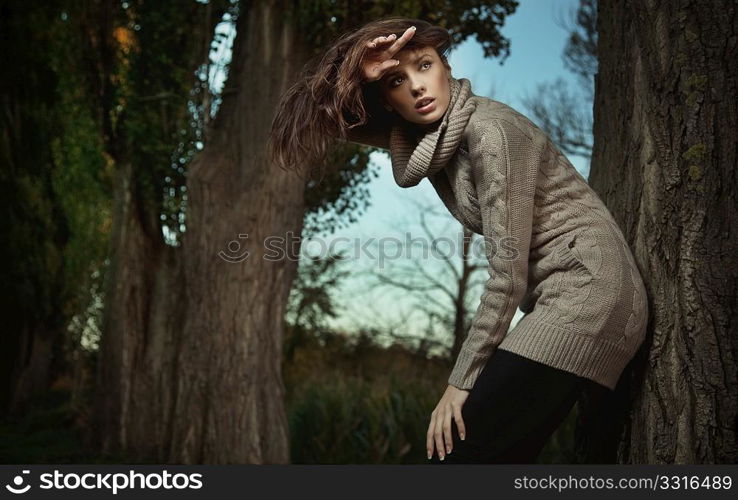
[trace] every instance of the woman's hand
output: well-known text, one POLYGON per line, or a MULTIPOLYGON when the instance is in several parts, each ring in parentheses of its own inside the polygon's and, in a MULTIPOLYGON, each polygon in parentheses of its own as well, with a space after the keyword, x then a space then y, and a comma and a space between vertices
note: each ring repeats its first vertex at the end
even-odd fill
POLYGON ((427 453, 429 459, 433 456, 434 444, 438 451, 439 459, 442 461, 447 453, 451 453, 453 445, 453 441, 451 431, 451 418, 455 420, 459 433, 461 439, 464 440, 466 432, 461 412, 462 407, 469 394, 470 391, 459 389, 449 384, 446 390, 438 404, 431 414, 431 419, 427 434, 427 453))
POLYGON ((362 66, 362 77, 365 82, 372 82, 381 79, 386 70, 399 64, 400 61, 392 58, 405 44, 415 34, 415 27, 409 27, 398 40, 395 34, 391 34, 388 36, 381 36, 369 41, 366 43, 367 49, 361 64, 362 66), (389 42, 394 42, 390 46, 389 42))

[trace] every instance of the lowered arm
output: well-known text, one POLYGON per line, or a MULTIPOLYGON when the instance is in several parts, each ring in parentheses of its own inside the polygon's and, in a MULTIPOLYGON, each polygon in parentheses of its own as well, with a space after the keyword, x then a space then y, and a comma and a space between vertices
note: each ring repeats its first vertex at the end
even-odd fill
POLYGON ((486 281, 479 305, 466 338, 462 345, 448 383, 460 389, 470 390, 490 357, 506 335, 513 316, 527 289, 528 262, 533 220, 534 201, 540 151, 530 137, 514 124, 503 119, 491 118, 475 123, 470 135, 469 152, 481 214, 489 277, 486 281))

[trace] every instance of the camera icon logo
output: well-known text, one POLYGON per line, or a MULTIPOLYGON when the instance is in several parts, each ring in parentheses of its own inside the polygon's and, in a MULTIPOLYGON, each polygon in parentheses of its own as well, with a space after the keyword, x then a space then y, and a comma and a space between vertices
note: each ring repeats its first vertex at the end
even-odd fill
MULTIPOLYGON (((22 475, 18 475, 13 478, 13 485, 6 485, 6 489, 12 493, 17 494, 23 494, 27 492, 31 487, 30 483, 25 485, 26 486, 22 486, 24 482, 24 478, 22 475)), ((30 470, 23 470, 21 474, 30 474, 30 470)))
MULTIPOLYGON (((240 255, 236 253, 241 249, 241 243, 236 240, 231 240, 227 245, 229 254, 222 250, 218 253, 219 257, 220 257, 227 262, 232 263, 236 263, 244 261, 250 254, 245 248, 240 255)), ((239 239, 243 239, 248 238, 248 233, 242 233, 237 235, 239 239)))

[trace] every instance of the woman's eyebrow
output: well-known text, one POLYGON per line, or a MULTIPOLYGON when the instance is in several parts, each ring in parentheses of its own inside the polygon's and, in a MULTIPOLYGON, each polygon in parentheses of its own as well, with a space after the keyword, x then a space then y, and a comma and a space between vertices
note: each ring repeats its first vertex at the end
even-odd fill
MULTIPOLYGON (((412 64, 416 63, 421 59, 426 56, 431 56, 431 54, 426 52, 424 52, 412 60, 412 64)), ((399 72, 399 69, 394 69, 385 75, 388 77, 388 78, 399 72)))

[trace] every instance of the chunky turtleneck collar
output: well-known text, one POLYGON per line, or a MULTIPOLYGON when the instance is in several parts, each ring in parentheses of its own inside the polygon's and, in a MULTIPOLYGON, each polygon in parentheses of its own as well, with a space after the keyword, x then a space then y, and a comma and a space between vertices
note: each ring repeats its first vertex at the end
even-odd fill
POLYGON ((402 187, 411 187, 417 185, 423 177, 432 176, 443 168, 455 152, 461 140, 470 116, 476 107, 476 101, 468 99, 473 95, 470 82, 467 78, 458 79, 451 77, 449 81, 450 87, 450 99, 448 107, 437 128, 426 133, 418 142, 416 133, 408 128, 407 122, 396 123, 392 128, 390 135, 390 151, 395 182, 402 187))

